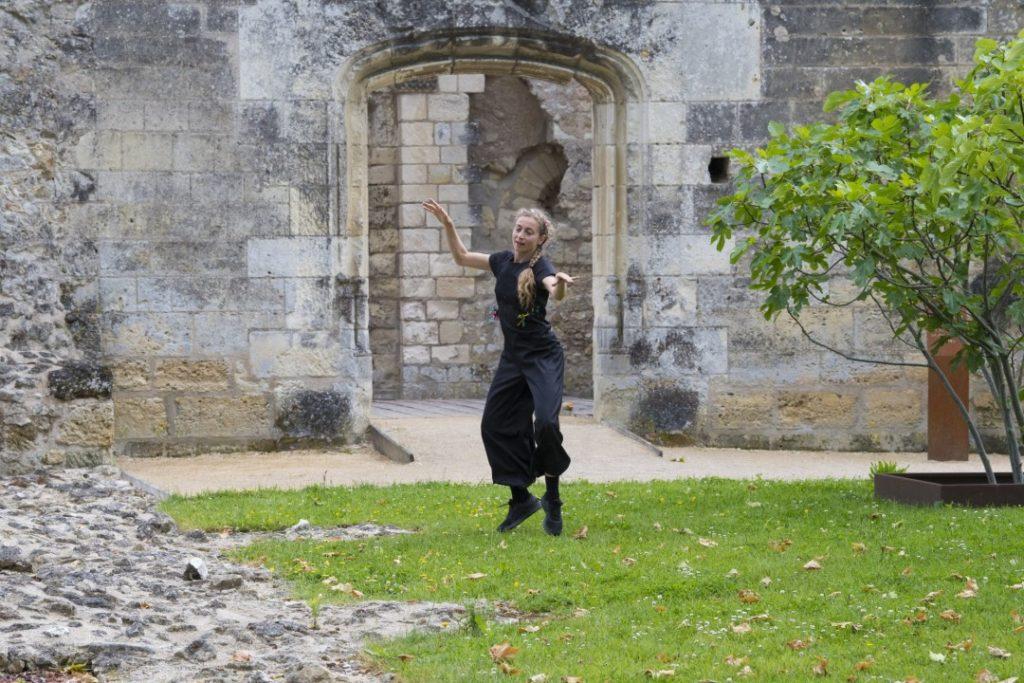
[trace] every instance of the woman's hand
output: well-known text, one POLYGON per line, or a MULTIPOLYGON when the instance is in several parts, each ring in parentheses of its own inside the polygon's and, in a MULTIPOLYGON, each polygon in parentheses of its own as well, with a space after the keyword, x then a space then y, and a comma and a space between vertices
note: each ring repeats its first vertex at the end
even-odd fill
POLYGON ((567 287, 574 283, 574 279, 566 273, 562 272, 558 272, 555 276, 556 280, 556 286, 564 282, 564 286, 567 287))
POLYGON ((453 222, 451 218, 444 208, 433 199, 429 199, 422 202, 423 208, 433 215, 444 227, 453 226, 453 222))
POLYGON ((574 283, 574 278, 563 272, 559 272, 552 276, 548 276, 543 279, 543 283, 555 301, 562 301, 567 295, 567 287, 574 283))

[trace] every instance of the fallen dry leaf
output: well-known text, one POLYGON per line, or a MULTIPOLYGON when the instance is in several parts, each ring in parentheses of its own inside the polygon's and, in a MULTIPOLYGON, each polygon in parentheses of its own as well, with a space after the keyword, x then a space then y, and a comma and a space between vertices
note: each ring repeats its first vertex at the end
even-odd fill
POLYGON ((957 597, 967 599, 976 597, 978 593, 978 587, 977 582, 968 576, 965 580, 965 588, 957 594, 957 597))
POLYGON ((675 669, 656 670, 648 669, 644 673, 648 678, 657 679, 670 678, 675 676, 675 669))
POLYGON ((573 676, 563 676, 561 679, 561 683, 583 683, 583 679, 581 677, 573 676))
POLYGON ((707 538, 699 537, 698 542, 701 546, 710 548, 715 547, 719 544, 715 541, 707 538))
POLYGON ((742 666, 748 662, 749 658, 745 656, 743 657, 737 657, 730 654, 724 659, 725 663, 731 666, 738 667, 742 666))
POLYGON ((492 646, 488 649, 493 661, 498 662, 513 658, 515 654, 519 652, 519 648, 513 647, 507 642, 503 642, 492 646))
POLYGON ((765 587, 769 587, 772 582, 772 581, 771 577, 767 576, 765 576, 760 580, 760 584, 765 587))
POLYGON ((488 575, 485 573, 476 572, 469 574, 464 577, 471 580, 478 580, 483 578, 488 575))
POLYGON ((866 550, 866 545, 861 542, 852 542, 851 547, 852 551, 856 554, 863 554, 866 550))
POLYGON ((941 653, 929 652, 929 657, 930 661, 938 663, 946 663, 946 655, 941 653))
POLYGON ((951 643, 947 643, 945 647, 948 650, 956 650, 960 651, 967 652, 971 650, 973 646, 973 639, 966 639, 956 644, 951 643))
POLYGON ((528 679, 529 683, 547 683, 547 675, 543 673, 540 673, 532 676, 528 679))
POLYGON ((536 625, 527 625, 519 627, 518 632, 521 633, 534 633, 539 631, 541 627, 536 625))
POLYGON ((404 662, 407 662, 412 660, 416 657, 415 656, 411 654, 400 654, 399 656, 398 654, 398 659, 404 662))
POLYGON ((1001 648, 995 646, 987 646, 987 650, 988 654, 996 658, 1007 659, 1011 657, 1011 653, 1001 648))
POLYGON ((865 659, 857 662, 854 666, 854 671, 864 671, 870 669, 874 662, 869 659, 865 659))
POLYGON ((777 552, 784 552, 792 545, 793 541, 787 538, 782 539, 770 541, 768 545, 770 550, 777 552))
POLYGON ((805 649, 810 645, 809 641, 805 641, 801 639, 794 639, 786 642, 786 647, 792 650, 797 651, 805 649))
POLYGON ((921 600, 927 604, 931 604, 936 599, 943 594, 944 591, 940 590, 930 592, 921 600))
POLYGON ((760 597, 755 591, 748 589, 742 589, 737 592, 740 600, 740 601, 747 604, 759 603, 760 597))
POLYGON ((520 673, 520 669, 516 668, 507 662, 502 660, 499 664, 499 669, 504 673, 508 675, 516 675, 520 673))
POLYGON ((731 568, 726 574, 726 578, 734 578, 738 576, 739 574, 739 570, 735 568, 731 568))
POLYGON ((977 683, 996 683, 1000 680, 998 676, 986 669, 982 669, 976 674, 975 681, 977 683))
POLYGON ((848 621, 842 622, 831 622, 831 625, 838 630, 849 630, 852 632, 859 632, 863 628, 862 624, 848 621))
POLYGON ((927 613, 923 610, 919 610, 910 616, 901 621, 906 625, 912 625, 922 623, 927 621, 928 617, 927 613))
POLYGON ((741 622, 741 623, 732 625, 731 630, 735 633, 739 634, 743 634, 751 632, 752 628, 749 622, 741 622))
POLYGON ((744 665, 741 670, 737 672, 737 677, 746 677, 753 676, 755 672, 749 665, 744 665))
POLYGON ((905 576, 909 576, 912 575, 913 571, 912 567, 908 566, 901 571, 901 575, 905 576))
POLYGON ((959 623, 961 620, 961 615, 954 610, 948 609, 941 612, 939 616, 944 620, 953 622, 954 623, 959 623))
POLYGON ((635 565, 637 561, 635 558, 629 557, 624 557, 622 561, 623 564, 627 566, 631 566, 635 565))
POLYGON ((819 656, 816 664, 812 668, 812 672, 817 676, 828 676, 828 659, 823 657, 819 656))
POLYGON ((816 560, 811 560, 803 565, 803 569, 811 571, 818 570, 822 569, 822 565, 816 560))
POLYGON ((1020 582, 1022 583, 1013 584, 1008 587, 1012 590, 1024 590, 1024 582, 1020 582))
POLYGON ((579 540, 587 539, 588 535, 588 527, 585 525, 579 529, 573 536, 574 539, 579 540))

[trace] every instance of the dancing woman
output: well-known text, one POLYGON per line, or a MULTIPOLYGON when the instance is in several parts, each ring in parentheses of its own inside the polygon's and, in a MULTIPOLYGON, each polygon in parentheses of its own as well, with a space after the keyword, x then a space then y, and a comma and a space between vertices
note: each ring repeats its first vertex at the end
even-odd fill
POLYGON ((564 350, 546 318, 546 305, 550 295, 557 301, 564 299, 574 278, 557 271, 542 253, 543 246, 554 234, 550 218, 542 210, 523 208, 516 214, 512 232, 512 249, 489 254, 468 251, 462 242, 449 215, 435 200, 425 200, 422 206, 444 226, 452 255, 457 265, 491 271, 496 277, 495 291, 498 317, 504 339, 504 347, 487 396, 481 427, 482 436, 494 483, 509 486, 512 494, 507 515, 497 529, 502 532, 512 530, 541 508, 545 511, 543 527, 548 534, 559 535, 562 530, 562 503, 559 491, 559 477, 569 467, 570 459, 563 447, 559 423, 564 381, 564 350), (528 487, 540 475, 545 476, 546 492, 540 500, 530 493, 528 487))

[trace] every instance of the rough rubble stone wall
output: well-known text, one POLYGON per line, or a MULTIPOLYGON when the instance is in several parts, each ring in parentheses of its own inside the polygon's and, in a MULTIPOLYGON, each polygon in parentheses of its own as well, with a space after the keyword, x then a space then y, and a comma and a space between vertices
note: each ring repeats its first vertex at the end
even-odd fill
MULTIPOLYGON (((347 164, 390 163, 347 155, 346 141, 367 125, 358 102, 347 102, 346 63, 363 48, 424 34, 445 46, 449 30, 516 30, 522 40, 558 34, 544 49, 597 59, 593 44, 622 55, 608 73, 644 84, 617 108, 598 103, 593 154, 594 225, 611 225, 606 189, 624 188, 626 225, 619 234, 596 233, 593 242, 593 384, 600 416, 650 433, 717 444, 811 447, 920 447, 924 428, 924 377, 846 364, 805 344, 791 327, 760 322, 740 269, 711 247, 702 220, 729 184, 709 175, 709 161, 733 146, 755 147, 771 118, 790 123, 815 118, 825 92, 889 70, 906 79, 928 78, 945 88, 966 66, 978 34, 1013 35, 1024 23, 1018 2, 964 2, 594 2, 582 0, 524 4, 500 0, 393 2, 105 0, 94 4, 9 2, 0 12, 7 35, 2 60, 3 191, 3 455, 6 463, 103 455, 111 420, 104 379, 112 375, 114 444, 118 452, 171 454, 353 438, 364 429, 372 383, 368 262, 387 259, 359 214, 359 175, 347 164), (64 367, 51 391, 44 375, 64 367)), ((863 310, 818 313, 811 325, 828 339, 860 349, 887 349, 879 323, 863 310)), ((525 76, 559 78, 565 72, 533 64, 525 76)), ((474 298, 490 295, 482 277, 474 282, 474 298)))
POLYGON ((73 148, 92 126, 96 114, 89 86, 94 42, 84 25, 78 3, 12 1, 0 6, 0 32, 6 37, 0 45, 0 361, 0 475, 27 470, 41 463, 83 465, 107 461, 113 437, 113 413, 110 398, 111 371, 102 365, 98 315, 96 225, 74 223, 73 209, 95 192, 93 178, 73 170, 73 148))

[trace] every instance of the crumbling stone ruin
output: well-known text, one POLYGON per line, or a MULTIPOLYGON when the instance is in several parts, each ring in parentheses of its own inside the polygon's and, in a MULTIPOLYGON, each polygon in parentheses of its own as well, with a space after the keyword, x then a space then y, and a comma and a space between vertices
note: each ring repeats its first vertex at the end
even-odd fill
MULTIPOLYGON (((919 448, 923 445, 925 380, 920 374, 852 365, 810 345, 791 326, 763 321, 738 265, 710 245, 702 220, 730 184, 727 149, 757 146, 770 119, 789 124, 820 118, 824 94, 884 72, 944 89, 968 66, 977 36, 1008 37, 1024 26, 1024 11, 1017 2, 709 2, 542 0, 370 1, 232 0, 11 0, 0 7, 0 194, 0 472, 103 462, 116 453, 184 455, 201 452, 351 441, 365 431, 371 397, 480 397, 500 339, 487 314, 490 274, 464 272, 446 260, 438 228, 416 205, 427 194, 447 203, 474 249, 503 249, 509 212, 523 202, 551 208, 562 231, 552 251, 561 268, 582 276, 570 302, 553 312, 569 351, 569 392, 594 398, 597 417, 662 437, 719 445, 814 448, 919 448)), ((896 354, 877 318, 856 307, 818 313, 812 325, 826 340, 852 350, 896 354)), ((974 408, 986 416, 992 407, 979 391, 974 408)))

